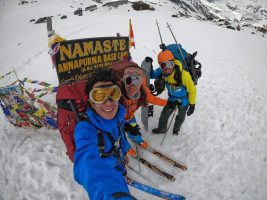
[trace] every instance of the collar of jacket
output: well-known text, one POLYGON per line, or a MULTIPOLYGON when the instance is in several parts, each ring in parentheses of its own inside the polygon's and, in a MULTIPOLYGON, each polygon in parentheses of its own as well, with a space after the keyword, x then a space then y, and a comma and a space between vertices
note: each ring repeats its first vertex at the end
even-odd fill
POLYGON ((96 113, 92 108, 88 108, 87 112, 88 118, 89 116, 90 121, 93 125, 101 130, 108 132, 113 132, 114 130, 117 131, 118 127, 118 120, 121 125, 124 125, 125 121, 124 119, 125 111, 124 107, 120 104, 119 103, 119 107, 116 115, 113 119, 109 120, 103 118, 96 113))
POLYGON ((176 85, 177 83, 174 78, 175 72, 176 69, 174 69, 172 73, 169 75, 165 75, 164 73, 163 77, 164 81, 170 85, 176 85))

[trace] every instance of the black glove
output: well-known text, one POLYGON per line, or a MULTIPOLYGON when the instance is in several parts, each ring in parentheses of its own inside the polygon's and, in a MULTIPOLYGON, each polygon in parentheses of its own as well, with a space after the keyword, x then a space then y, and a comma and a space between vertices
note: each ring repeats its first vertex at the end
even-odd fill
POLYGON ((166 50, 166 45, 162 43, 162 44, 159 45, 160 49, 165 50, 166 50))
POLYGON ((189 108, 187 112, 187 116, 188 116, 192 115, 195 109, 195 104, 190 104, 189 108))
POLYGON ((145 61, 147 62, 151 62, 151 65, 153 63, 153 59, 150 57, 145 57, 145 61))
POLYGON ((129 123, 125 123, 124 127, 124 131, 129 132, 131 135, 136 136, 141 134, 140 129, 138 125, 134 126, 130 125, 129 123))

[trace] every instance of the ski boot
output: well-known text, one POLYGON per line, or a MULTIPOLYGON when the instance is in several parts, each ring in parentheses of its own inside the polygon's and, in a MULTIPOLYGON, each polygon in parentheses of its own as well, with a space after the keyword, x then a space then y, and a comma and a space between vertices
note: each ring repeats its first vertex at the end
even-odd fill
POLYGON ((177 135, 176 136, 179 134, 179 130, 178 129, 174 129, 173 131, 173 135, 177 135))
POLYGON ((165 130, 158 128, 156 128, 152 130, 152 133, 155 134, 163 134, 167 132, 167 130, 165 130))

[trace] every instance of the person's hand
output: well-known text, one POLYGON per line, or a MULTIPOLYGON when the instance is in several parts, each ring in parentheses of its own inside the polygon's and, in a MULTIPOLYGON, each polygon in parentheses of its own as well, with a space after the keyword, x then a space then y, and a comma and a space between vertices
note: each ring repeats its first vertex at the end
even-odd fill
MULTIPOLYGON (((133 157, 137 157, 137 152, 133 149, 132 148, 127 151, 127 155, 133 157)), ((129 162, 129 159, 127 156, 128 160, 129 162)))
POLYGON ((190 104, 189 108, 187 112, 187 116, 188 116, 192 115, 195 109, 195 104, 190 104))
POLYGON ((134 136, 141 135, 140 129, 138 125, 134 126, 130 125, 132 124, 126 123, 125 123, 124 127, 124 131, 128 132, 132 135, 134 136))
POLYGON ((153 59, 150 57, 145 57, 145 61, 148 62, 150 62, 152 64, 153 63, 153 59))
POLYGON ((162 44, 159 45, 160 49, 165 50, 166 49, 166 45, 162 43, 162 44))

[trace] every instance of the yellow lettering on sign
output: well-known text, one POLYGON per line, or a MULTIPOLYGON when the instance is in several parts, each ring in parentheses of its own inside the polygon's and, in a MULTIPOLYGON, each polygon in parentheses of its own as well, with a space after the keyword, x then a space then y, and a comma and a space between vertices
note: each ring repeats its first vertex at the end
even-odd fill
POLYGON ((86 56, 90 55, 93 51, 93 41, 88 41, 90 42, 83 42, 84 52, 84 56, 86 56))
POLYGON ((111 52, 112 48, 111 47, 111 41, 110 40, 106 40, 103 42, 104 52, 107 53, 111 52))
POLYGON ((63 71, 63 69, 62 64, 59 64, 58 67, 58 73, 62 73, 63 71))
POLYGON ((126 49, 126 41, 122 39, 121 38, 119 42, 120 44, 120 51, 125 51, 126 49))
POLYGON ((97 54, 101 53, 102 55, 103 51, 102 44, 101 45, 100 41, 96 41, 95 48, 95 52, 94 50, 95 54, 97 54))
POLYGON ((113 40, 112 42, 112 46, 114 51, 118 51, 119 50, 118 46, 119 48, 119 40, 115 39, 117 40, 113 40))
POLYGON ((73 45, 69 44, 68 45, 67 49, 65 46, 60 46, 60 59, 61 61, 65 61, 67 56, 68 59, 72 59, 72 55, 71 46, 73 45))
POLYGON ((79 43, 75 43, 74 46, 73 54, 72 58, 83 57, 83 55, 84 55, 80 45, 79 43))

